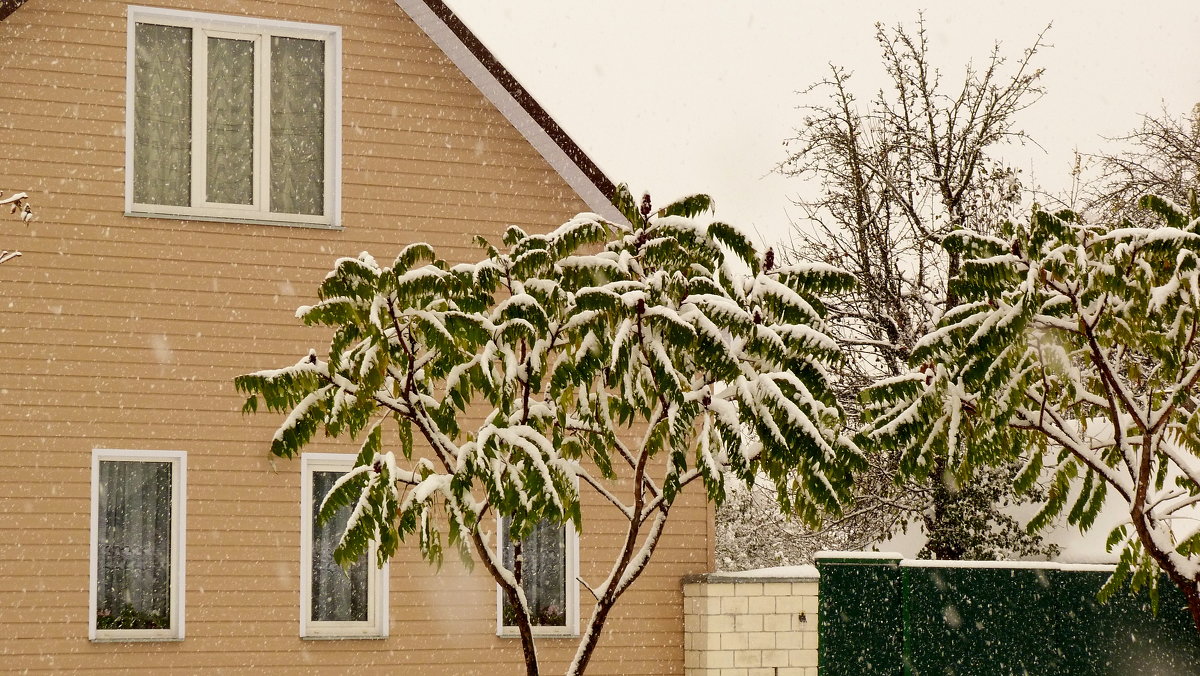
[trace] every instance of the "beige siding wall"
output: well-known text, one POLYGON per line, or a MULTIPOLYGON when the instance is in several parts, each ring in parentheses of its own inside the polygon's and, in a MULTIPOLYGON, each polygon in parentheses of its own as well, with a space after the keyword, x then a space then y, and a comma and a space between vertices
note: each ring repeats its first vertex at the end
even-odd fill
POLYGON ((767 576, 739 577, 735 574, 714 574, 687 579, 684 585, 685 622, 685 663, 687 676, 818 676, 818 581, 816 577, 775 577, 767 576))
MULTIPOLYGON (((0 25, 0 148, 0 188, 30 192, 39 220, 27 226, 11 218, 0 219, 0 244, 26 254, 0 270, 0 671, 126 671, 135 667, 184 673, 203 669, 340 672, 350 666, 386 673, 490 674, 522 672, 519 641, 495 637, 495 587, 481 567, 470 573, 451 557, 439 573, 406 547, 392 563, 389 640, 305 641, 298 639, 299 461, 268 461, 267 444, 281 417, 269 413, 244 418, 231 379, 240 373, 291 363, 324 340, 322 332, 301 328, 293 317, 295 306, 309 302, 335 257, 368 250, 384 261, 413 241, 429 241, 453 261, 477 255, 469 240, 476 233, 497 238, 508 223, 547 229, 585 207, 563 181, 390 0, 155 2, 164 6, 343 26, 343 231, 123 217, 126 37, 125 3, 100 0, 34 0, 0 25), (87 640, 90 454, 96 448, 186 450, 188 462, 186 640, 172 643, 92 643, 87 640)), ((683 672, 681 577, 710 569, 710 512, 694 497, 680 505, 655 561, 613 615, 594 664, 596 674, 658 674, 683 672)), ((590 497, 581 547, 584 579, 601 580, 621 534, 619 518, 590 497)), ((575 641, 541 640, 549 674, 562 671, 575 641)), ((352 448, 323 442, 311 450, 348 453, 352 448)))

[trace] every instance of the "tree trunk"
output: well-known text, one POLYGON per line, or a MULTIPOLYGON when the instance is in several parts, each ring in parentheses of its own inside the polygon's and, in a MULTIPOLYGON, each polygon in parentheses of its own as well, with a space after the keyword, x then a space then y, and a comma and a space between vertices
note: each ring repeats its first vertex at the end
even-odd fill
MULTIPOLYGON (((953 508, 952 506, 960 489, 953 477, 946 457, 937 456, 930 475, 932 482, 931 491, 932 513, 924 518, 928 540, 925 548, 939 560, 961 560, 967 548, 954 537, 945 537, 949 535, 961 534, 961 528, 953 528, 947 523, 953 508)), ((947 274, 947 284, 944 311, 948 311, 959 303, 958 295, 950 290, 950 284, 961 270, 961 256, 956 253, 950 253, 947 274)))
POLYGON ((518 596, 516 587, 510 587, 498 570, 492 555, 480 532, 476 529, 470 535, 472 543, 485 567, 502 589, 511 606, 517 611, 517 623, 521 639, 527 676, 540 676, 540 672, 532 630, 532 625, 527 613, 518 596))
MULTIPOLYGON (((527 676, 538 676, 539 669, 531 622, 526 607, 521 604, 515 589, 505 589, 505 593, 509 600, 510 605, 515 609, 518 617, 518 624, 526 666, 527 676)), ((514 568, 513 573, 519 587, 522 583, 523 569, 523 555, 521 542, 518 540, 514 542, 514 568)))
POLYGON ((1180 586, 1184 593, 1187 601, 1189 610, 1192 617, 1195 628, 1200 632, 1200 587, 1197 582, 1193 581, 1188 584, 1180 586))
POLYGON ((568 669, 567 676, 580 676, 584 673, 600 637, 603 626, 611 609, 615 603, 615 599, 609 600, 602 598, 597 604, 584 636, 581 640, 575 659, 568 669))
MULTIPOLYGON (((1189 578, 1176 568, 1169 555, 1158 547, 1151 533, 1150 515, 1146 511, 1147 494, 1151 478, 1151 458, 1153 454, 1150 448, 1144 448, 1140 456, 1135 494, 1131 502, 1131 520, 1143 546, 1169 578, 1184 594, 1195 628, 1200 632, 1200 586, 1196 579, 1189 578)), ((1156 449, 1163 439, 1151 437, 1152 448, 1156 449)))
POLYGON ((948 523, 952 516, 958 491, 953 478, 946 458, 939 456, 935 459, 930 476, 932 511, 923 518, 928 539, 925 547, 937 560, 961 560, 966 552, 965 543, 961 541, 962 530, 948 523))
POLYGON ((1134 522, 1135 528, 1143 545, 1155 560, 1161 569, 1167 573, 1168 577, 1180 590, 1184 594, 1195 629, 1200 633, 1200 582, 1194 579, 1190 579, 1175 569, 1166 553, 1161 551, 1155 546, 1141 512, 1140 505, 1134 508, 1134 522))
POLYGON ((944 311, 948 311, 958 305, 959 301, 958 295, 951 290, 950 285, 951 283, 961 270, 961 254, 952 252, 949 256, 949 263, 947 271, 947 287, 945 300, 944 311))
MULTIPOLYGON (((518 621, 527 676, 539 676, 540 672, 531 625, 527 617, 522 621, 518 621)), ((509 601, 515 605, 515 599, 509 601)))

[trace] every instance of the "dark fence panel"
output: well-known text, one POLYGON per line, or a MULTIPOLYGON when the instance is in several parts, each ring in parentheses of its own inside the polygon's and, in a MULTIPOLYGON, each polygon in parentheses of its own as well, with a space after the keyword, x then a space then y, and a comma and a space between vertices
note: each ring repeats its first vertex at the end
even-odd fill
POLYGON ((818 561, 820 576, 818 640, 819 644, 819 671, 822 676, 864 676, 868 674, 886 676, 902 674, 902 636, 900 559, 898 555, 893 558, 876 558, 866 559, 825 557, 818 561), (827 595, 826 588, 833 590, 827 595))
POLYGON ((1091 676, 1139 674, 1173 676, 1200 675, 1200 638, 1192 624, 1181 592, 1163 578, 1158 614, 1151 613, 1149 598, 1120 591, 1105 605, 1095 598, 1109 573, 1102 570, 1049 566, 942 565, 925 562, 854 558, 844 553, 820 558, 820 660, 822 676, 864 673, 929 675, 1044 674, 1091 676))

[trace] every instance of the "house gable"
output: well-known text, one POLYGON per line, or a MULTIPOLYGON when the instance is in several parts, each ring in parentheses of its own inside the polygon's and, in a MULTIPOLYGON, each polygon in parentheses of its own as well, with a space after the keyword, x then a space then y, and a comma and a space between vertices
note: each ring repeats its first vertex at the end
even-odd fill
MULTIPOLYGON (((579 195, 591 210, 611 220, 621 222, 625 219, 613 206, 611 201, 615 193, 615 184, 578 145, 569 135, 442 0, 394 0, 479 89, 579 195)), ((0 21, 4 21, 28 0, 0 0, 0 21)))
POLYGON ((395 0, 405 11, 530 142, 580 195, 592 210, 608 219, 619 222, 625 219, 612 205, 611 200, 615 193, 615 185, 534 98, 442 0, 395 0))
MULTIPOLYGON (((287 363, 328 342, 328 335, 295 320, 295 307, 313 302, 317 286, 337 257, 367 250, 385 262, 410 242, 427 241, 452 262, 478 258, 475 235, 498 240, 509 225, 544 231, 593 206, 499 109, 393 0, 344 0, 314 6, 301 0, 143 0, 164 8, 342 27, 342 229, 125 216, 127 5, 123 0, 35 0, 0 23, 0 61, 7 83, 0 91, 0 140, 9 158, 0 170, 0 188, 27 190, 39 217, 28 226, 9 218, 0 235, 25 253, 0 269, 0 542, 0 604, 20 610, 0 619, 0 653, 5 670, 30 671, 260 669, 340 672, 362 667, 410 669, 413 673, 487 675, 520 671, 520 642, 496 636, 495 584, 479 566, 469 571, 451 553, 441 570, 424 562, 415 547, 402 547, 390 567, 388 639, 315 642, 299 637, 301 462, 268 459, 267 448, 279 416, 242 416, 234 376, 287 363), (88 641, 91 458, 96 448, 186 454, 186 639, 172 643, 104 643, 88 641)), ((709 570, 712 515, 699 494, 680 499, 655 561, 615 611, 592 665, 593 673, 656 674, 683 672, 681 576, 709 570)), ((603 579, 623 533, 623 519, 590 493, 584 496, 585 529, 580 538, 580 574, 589 581, 603 579)), ((570 640, 548 639, 539 647, 547 672, 563 671, 574 647, 570 640)), ((353 443, 321 441, 313 451, 353 454, 353 443)), ((591 612, 583 590, 580 612, 591 612)))

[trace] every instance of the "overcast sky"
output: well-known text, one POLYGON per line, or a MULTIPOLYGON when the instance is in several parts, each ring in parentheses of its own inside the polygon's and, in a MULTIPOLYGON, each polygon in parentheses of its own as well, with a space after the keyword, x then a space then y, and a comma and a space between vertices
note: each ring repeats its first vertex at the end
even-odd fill
POLYGON ((1015 58, 1053 21, 1037 64, 1044 68, 1045 97, 1019 117, 1020 125, 1044 147, 1005 152, 1046 188, 1060 189, 1067 183, 1073 147, 1088 153, 1103 147, 1102 135, 1119 135, 1135 127, 1142 112, 1187 112, 1200 98, 1200 4, 1193 0, 1162 2, 975 0, 931 0, 923 3, 859 0, 822 1, 784 0, 659 2, 643 0, 521 0, 513 2, 447 0, 454 10, 613 180, 628 182, 636 193, 649 190, 657 203, 688 193, 707 192, 716 199, 719 217, 773 241, 788 236, 791 195, 802 189, 797 180, 774 175, 771 169, 785 157, 782 145, 803 117, 797 106, 820 101, 797 92, 825 76, 831 62, 855 71, 854 88, 864 100, 883 84, 874 22, 912 24, 923 7, 934 61, 950 79, 957 79, 969 58, 981 64, 996 41, 1015 58))

